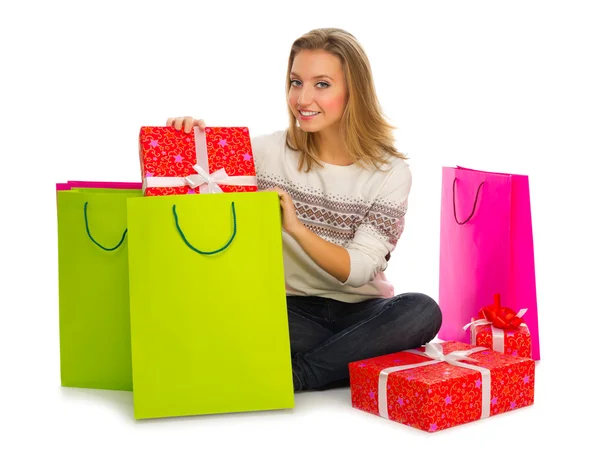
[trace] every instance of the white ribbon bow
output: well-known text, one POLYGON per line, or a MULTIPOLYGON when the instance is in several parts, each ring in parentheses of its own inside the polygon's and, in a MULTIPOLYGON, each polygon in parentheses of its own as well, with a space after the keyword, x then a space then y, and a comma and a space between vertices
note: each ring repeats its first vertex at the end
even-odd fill
MULTIPOLYGON (((505 349, 505 334, 504 329, 500 329, 494 326, 491 321, 484 319, 477 319, 463 326, 463 330, 467 330, 467 328, 471 327, 471 344, 474 345, 476 341, 476 335, 475 331, 477 326, 490 325, 492 334, 492 350, 503 353, 505 349)), ((516 316, 520 318, 527 312, 527 308, 519 310, 516 316)), ((523 323, 519 326, 527 328, 527 324, 523 323)))
POLYGON ((200 165, 196 164, 193 167, 197 174, 193 174, 185 177, 184 179, 187 185, 194 189, 205 184, 208 186, 208 191, 212 193, 218 192, 222 192, 221 188, 216 184, 227 184, 231 177, 226 172, 224 168, 219 169, 211 174, 207 173, 200 165))
POLYGON ((476 347, 468 350, 460 351, 456 351, 446 354, 443 353, 443 347, 438 343, 427 343, 425 346, 425 351, 410 350, 404 351, 429 358, 430 361, 406 365, 390 367, 382 370, 379 375, 378 392, 378 403, 380 417, 389 418, 388 411, 387 384, 388 376, 392 373, 443 362, 468 369, 475 370, 481 373, 482 377, 481 385, 482 395, 482 405, 480 418, 484 418, 489 417, 490 413, 491 393, 491 375, 490 370, 486 368, 465 363, 459 361, 470 361, 477 362, 477 360, 469 357, 472 353, 488 350, 490 348, 480 347, 476 347))
POLYGON ((208 153, 206 141, 206 135, 204 131, 200 131, 198 127, 194 127, 194 132, 196 155, 196 164, 192 167, 197 173, 184 177, 145 177, 143 181, 143 191, 150 187, 174 187, 189 186, 192 190, 200 186, 200 193, 218 193, 223 192, 219 185, 250 186, 257 186, 257 180, 255 176, 229 176, 223 167, 211 174, 209 170, 208 153))

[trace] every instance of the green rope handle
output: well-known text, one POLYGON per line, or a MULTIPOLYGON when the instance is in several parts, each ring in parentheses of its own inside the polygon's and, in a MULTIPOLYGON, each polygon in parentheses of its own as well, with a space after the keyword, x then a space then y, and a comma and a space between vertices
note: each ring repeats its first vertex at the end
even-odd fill
POLYGON ((176 205, 173 205, 173 214, 175 221, 176 227, 180 235, 187 246, 194 251, 200 254, 205 255, 209 255, 216 254, 224 250, 231 244, 233 240, 236 235, 237 231, 236 215, 234 202, 232 201, 231 206, 233 218, 233 233, 231 237, 225 245, 219 249, 212 251, 202 251, 196 248, 188 241, 179 224, 178 216, 176 210, 176 205))
POLYGON ((128 230, 126 228, 123 234, 121 239, 117 245, 111 248, 108 248, 102 245, 97 241, 93 237, 90 232, 87 212, 88 202, 86 201, 84 205, 84 215, 86 231, 88 236, 92 242, 102 249, 106 251, 113 251, 120 247, 123 243, 125 239, 128 230))

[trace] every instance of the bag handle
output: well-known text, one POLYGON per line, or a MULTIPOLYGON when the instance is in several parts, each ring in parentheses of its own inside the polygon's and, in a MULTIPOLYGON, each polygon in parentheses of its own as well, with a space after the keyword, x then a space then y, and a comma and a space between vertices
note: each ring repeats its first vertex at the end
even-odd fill
POLYGON ((485 182, 481 182, 477 190, 476 197, 474 202, 472 211, 468 218, 462 222, 458 221, 456 210, 456 185, 457 179, 455 176, 453 184, 453 201, 454 217, 457 224, 462 225, 466 223, 473 217, 477 203, 480 191, 484 183, 485 182))
POLYGON ((88 204, 87 200, 84 204, 84 215, 86 231, 88 236, 92 242, 102 249, 106 251, 113 251, 120 247, 123 243, 127 233, 127 227, 123 234, 121 239, 117 245, 111 248, 106 247, 102 245, 92 237, 89 226, 87 210, 88 208, 88 204))
POLYGON ((197 253, 204 255, 209 255, 216 254, 226 249, 232 242, 236 235, 237 231, 236 215, 234 202, 232 202, 231 206, 233 218, 233 231, 232 235, 225 245, 217 250, 211 251, 202 251, 194 247, 187 239, 179 224, 178 216, 176 210, 176 205, 173 205, 172 211, 175 221, 176 227, 181 237, 187 246, 191 249, 197 253))

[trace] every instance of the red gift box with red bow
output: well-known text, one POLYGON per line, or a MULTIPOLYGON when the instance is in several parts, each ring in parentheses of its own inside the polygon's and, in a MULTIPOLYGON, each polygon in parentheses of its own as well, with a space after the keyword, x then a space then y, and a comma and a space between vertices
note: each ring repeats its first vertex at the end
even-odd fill
POLYGON ((459 342, 451 341, 442 343, 430 343, 421 348, 349 363, 352 407, 426 431, 433 432, 530 405, 534 403, 534 382, 535 364, 532 359, 512 356, 459 342))
POLYGON ((479 312, 477 319, 472 319, 470 323, 464 326, 465 330, 471 327, 471 345, 487 347, 496 351, 511 355, 532 358, 532 351, 531 336, 529 330, 522 317, 523 317, 527 309, 523 309, 516 313, 510 308, 501 306, 500 295, 496 294, 494 297, 494 304, 483 307, 479 312))

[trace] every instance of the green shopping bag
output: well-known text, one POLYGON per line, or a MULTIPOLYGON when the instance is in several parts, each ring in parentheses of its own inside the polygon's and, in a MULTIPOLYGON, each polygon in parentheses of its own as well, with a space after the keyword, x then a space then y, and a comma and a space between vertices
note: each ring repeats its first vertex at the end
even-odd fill
POLYGON ((254 192, 146 197, 128 200, 129 264, 134 413, 136 419, 292 408, 294 400, 282 250, 280 206, 277 192, 254 192))
POLYGON ((59 280, 59 310, 61 385, 69 387, 122 390, 132 390, 131 356, 129 314, 129 296, 127 236, 127 198, 142 196, 141 190, 101 189, 77 189, 57 191, 58 254, 59 280))

